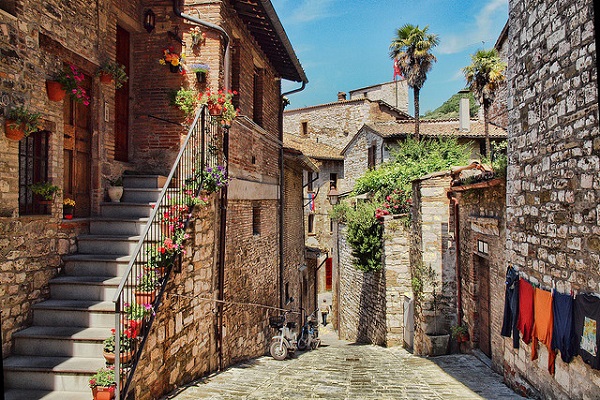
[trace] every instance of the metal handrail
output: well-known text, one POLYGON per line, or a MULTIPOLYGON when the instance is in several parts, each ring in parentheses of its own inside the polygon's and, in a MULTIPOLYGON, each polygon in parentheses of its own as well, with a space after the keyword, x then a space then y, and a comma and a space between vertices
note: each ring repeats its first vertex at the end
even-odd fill
POLYGON ((209 167, 214 168, 219 162, 226 163, 221 150, 222 125, 214 118, 209 116, 205 104, 198 111, 157 200, 154 204, 149 217, 113 299, 115 307, 115 322, 114 339, 116 399, 124 398, 127 394, 149 333, 160 305, 171 273, 181 268, 181 258, 187 236, 186 229, 191 217, 194 206, 203 200, 198 197, 204 185, 205 168, 209 167), (136 289, 146 289, 146 293, 136 293, 136 289))

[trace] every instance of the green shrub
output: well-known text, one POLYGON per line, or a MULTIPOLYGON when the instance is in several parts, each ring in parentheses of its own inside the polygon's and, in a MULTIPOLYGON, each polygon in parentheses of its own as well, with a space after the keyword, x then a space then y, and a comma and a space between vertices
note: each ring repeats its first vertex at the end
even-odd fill
POLYGON ((352 254, 354 258, 354 266, 358 269, 364 271, 376 271, 382 269, 382 243, 383 225, 375 217, 376 206, 370 202, 359 202, 355 209, 349 208, 347 211, 347 239, 348 243, 352 249, 352 254))

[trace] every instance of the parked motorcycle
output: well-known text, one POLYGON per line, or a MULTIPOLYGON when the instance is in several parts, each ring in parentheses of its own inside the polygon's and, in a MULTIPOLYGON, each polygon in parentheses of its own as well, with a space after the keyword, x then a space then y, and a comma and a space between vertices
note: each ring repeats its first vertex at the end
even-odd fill
POLYGON ((297 326, 296 322, 290 321, 287 320, 287 315, 292 311, 286 310, 282 315, 268 318, 270 326, 279 330, 280 330, 280 334, 273 337, 269 349, 271 356, 275 359, 280 361, 285 359, 289 355, 295 353, 297 346, 297 334, 292 330, 297 326))
POLYGON ((319 309, 317 308, 314 312, 307 316, 306 316, 304 325, 302 327, 300 335, 298 339, 297 346, 299 350, 314 349, 318 348, 322 340, 318 336, 318 313, 319 309))

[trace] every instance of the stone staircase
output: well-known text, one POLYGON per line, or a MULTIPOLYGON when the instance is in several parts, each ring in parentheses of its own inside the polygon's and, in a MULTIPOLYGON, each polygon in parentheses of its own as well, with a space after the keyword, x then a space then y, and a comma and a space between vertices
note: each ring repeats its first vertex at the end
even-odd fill
POLYGON ((33 306, 33 326, 14 334, 14 354, 4 360, 5 400, 28 399, 61 400, 88 399, 92 396, 88 383, 89 377, 105 364, 102 354, 103 340, 109 336, 115 322, 113 297, 130 260, 131 254, 150 215, 153 203, 157 200, 167 178, 160 176, 126 176, 124 178, 124 193, 121 203, 102 203, 100 216, 91 219, 89 233, 78 237, 78 253, 62 257, 65 265, 63 274, 50 281, 50 298, 33 306))

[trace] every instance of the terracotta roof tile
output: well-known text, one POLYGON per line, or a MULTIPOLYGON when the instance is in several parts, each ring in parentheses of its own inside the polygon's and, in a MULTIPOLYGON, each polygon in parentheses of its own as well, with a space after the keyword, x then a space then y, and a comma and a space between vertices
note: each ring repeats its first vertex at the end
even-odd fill
MULTIPOLYGON (((452 136, 464 138, 485 138, 484 126, 483 122, 471 119, 469 131, 459 131, 459 123, 458 119, 451 119, 449 120, 441 120, 421 121, 420 126, 420 134, 423 136, 435 137, 440 136, 452 136)), ((390 122, 383 122, 366 124, 370 129, 376 132, 385 138, 401 137, 415 132, 415 125, 414 121, 394 121, 390 122)), ((507 138, 506 130, 495 125, 489 123, 489 133, 491 138, 507 138)))
POLYGON ((340 150, 328 145, 321 143, 317 143, 315 139, 311 137, 303 138, 295 135, 287 134, 283 135, 284 146, 290 148, 298 150, 308 157, 316 159, 337 160, 343 160, 344 158, 341 154, 340 150))

